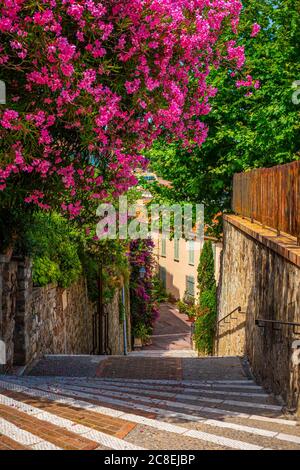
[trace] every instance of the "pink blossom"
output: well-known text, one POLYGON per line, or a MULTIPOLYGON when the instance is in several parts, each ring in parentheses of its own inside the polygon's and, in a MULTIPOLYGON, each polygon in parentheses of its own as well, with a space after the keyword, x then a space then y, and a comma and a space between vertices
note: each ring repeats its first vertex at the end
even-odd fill
POLYGON ((19 118, 19 113, 16 111, 10 109, 6 109, 3 113, 2 118, 0 121, 1 126, 7 129, 13 129, 16 127, 11 122, 19 118))
POLYGON ((254 23, 252 26, 251 38, 252 37, 258 36, 257 35, 260 31, 261 30, 261 26, 257 23, 254 23))
POLYGON ((259 82, 242 76, 242 67, 245 60, 243 47, 237 45, 238 24, 242 5, 240 0, 164 0, 112 0, 104 2, 96 0, 38 0, 29 7, 25 0, 2 0, 0 7, 0 67, 14 70, 16 77, 12 90, 13 110, 5 107, 0 108, 0 126, 1 138, 6 144, 5 155, 1 161, 0 184, 2 191, 19 181, 14 175, 21 174, 31 182, 43 178, 43 186, 52 190, 42 195, 34 191, 26 195, 26 201, 47 209, 57 199, 67 201, 61 209, 72 217, 78 217, 82 208, 80 194, 84 193, 89 201, 117 197, 137 182, 133 170, 146 167, 146 160, 140 155, 161 136, 185 146, 187 152, 196 145, 201 146, 208 134, 202 118, 210 112, 210 99, 218 92, 209 85, 211 70, 221 69, 233 74, 239 71, 237 86, 259 87, 259 82), (58 194, 53 193, 53 181, 57 182, 58 194), (198 86, 189 86, 192 76, 198 86), (224 48, 224 37, 229 38, 224 48))
POLYGON ((247 75, 246 80, 240 80, 236 81, 236 84, 237 88, 244 87, 248 87, 252 86, 253 80, 251 75, 247 75))
POLYGON ((125 87, 128 94, 133 94, 137 92, 140 87, 141 82, 140 79, 134 79, 134 80, 130 82, 131 81, 126 81, 125 83, 125 87))

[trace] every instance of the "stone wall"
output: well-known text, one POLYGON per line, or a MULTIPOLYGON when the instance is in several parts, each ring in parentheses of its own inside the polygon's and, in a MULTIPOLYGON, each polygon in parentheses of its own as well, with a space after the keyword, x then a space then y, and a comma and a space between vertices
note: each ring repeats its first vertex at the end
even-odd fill
POLYGON ((92 318, 95 308, 93 304, 88 300, 85 281, 82 279, 66 289, 63 289, 52 286, 47 286, 43 288, 33 288, 31 298, 27 299, 25 310, 26 314, 25 319, 25 348, 26 354, 25 358, 22 362, 27 364, 44 354, 90 354, 93 348, 92 337, 92 318))
POLYGON ((12 365, 13 361, 14 349, 15 319, 15 315, 17 299, 17 287, 18 263, 14 262, 6 263, 6 256, 1 256, 0 259, 0 338, 6 343, 6 356, 8 368, 12 365))
MULTIPOLYGON (((283 326, 277 331, 270 325, 260 329, 255 323, 255 319, 262 318, 300 323, 300 267, 275 251, 267 246, 268 236, 264 244, 264 237, 251 236, 249 230, 243 231, 243 219, 237 226, 236 222, 237 216, 227 216, 224 221, 224 246, 218 300, 219 310, 218 314, 219 319, 240 305, 244 314, 238 313, 232 315, 233 319, 220 323, 216 344, 216 352, 220 355, 247 355, 254 374, 263 385, 276 394, 281 394, 291 409, 296 409, 299 404, 300 385, 299 378, 299 366, 293 367, 291 359, 292 351, 291 347, 294 340, 299 339, 291 327, 283 326)), ((272 243, 275 243, 276 235, 272 232, 272 243)), ((284 252, 282 246, 279 251, 284 252)))
MULTIPOLYGON (((6 353, 7 363, 4 369, 9 370, 14 365, 27 365, 46 354, 91 354, 93 350, 93 319, 97 314, 97 306, 89 301, 85 279, 83 278, 65 290, 51 284, 45 287, 34 287, 32 281, 32 267, 29 259, 20 259, 8 260, 1 257, 0 262, 0 337, 6 344, 6 353)), ((120 312, 120 290, 116 289, 113 299, 104 306, 104 315, 102 341, 104 339, 106 327, 108 337, 107 351, 111 354, 122 354, 124 350, 123 333, 123 324, 120 312)), ((131 339, 130 334, 130 318, 128 290, 126 290, 126 300, 128 349, 130 350, 131 339)), ((99 333, 95 330, 94 335, 98 337, 99 333)), ((98 320, 96 327, 100 326, 98 320)))

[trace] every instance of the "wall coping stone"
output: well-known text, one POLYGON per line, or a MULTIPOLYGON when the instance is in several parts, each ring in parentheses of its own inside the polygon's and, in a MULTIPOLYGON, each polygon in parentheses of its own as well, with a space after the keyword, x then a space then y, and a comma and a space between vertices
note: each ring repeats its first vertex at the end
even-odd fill
POLYGON ((280 255, 300 268, 300 246, 297 246, 297 238, 282 232, 278 236, 275 230, 269 227, 263 227, 262 224, 255 222, 252 223, 250 219, 244 218, 240 216, 225 214, 223 217, 225 221, 229 223, 245 233, 257 241, 280 255))

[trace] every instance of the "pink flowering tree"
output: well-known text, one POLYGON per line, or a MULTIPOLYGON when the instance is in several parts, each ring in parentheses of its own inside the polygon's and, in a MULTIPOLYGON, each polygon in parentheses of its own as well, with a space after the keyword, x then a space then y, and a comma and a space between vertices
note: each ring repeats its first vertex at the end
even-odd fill
POLYGON ((132 240, 129 247, 129 262, 131 271, 130 282, 132 291, 131 300, 131 312, 132 324, 134 335, 138 337, 143 332, 151 333, 154 322, 158 319, 159 314, 158 305, 154 296, 154 287, 153 278, 156 270, 154 254, 154 244, 153 239, 132 240))
POLYGON ((237 27, 242 6, 240 0, 81 0, 0 0, 0 77, 7 85, 7 104, 0 106, 0 189, 3 202, 18 198, 18 204, 36 205, 43 209, 59 208, 73 217, 78 217, 84 204, 117 196, 135 184, 134 170, 145 162, 140 153, 161 135, 168 141, 176 140, 186 147, 200 146, 207 136, 207 129, 200 118, 210 112, 210 99, 218 90, 206 84, 211 70, 225 67, 231 72, 242 67, 244 60, 244 49, 237 45, 237 27))

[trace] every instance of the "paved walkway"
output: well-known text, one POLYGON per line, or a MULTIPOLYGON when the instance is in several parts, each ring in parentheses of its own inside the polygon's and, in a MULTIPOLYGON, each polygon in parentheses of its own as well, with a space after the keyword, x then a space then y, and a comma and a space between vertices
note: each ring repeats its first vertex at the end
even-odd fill
POLYGON ((104 450, 108 449, 117 450, 228 450, 300 449, 300 423, 283 415, 281 405, 261 387, 248 377, 239 357, 219 357, 198 358, 185 356, 189 342, 189 326, 171 305, 164 304, 162 308, 161 320, 156 325, 152 347, 143 352, 126 356, 48 356, 41 360, 27 376, 0 376, 0 450, 104 450), (176 353, 178 357, 158 357, 154 354, 176 353), (175 328, 176 333, 169 333, 170 327, 175 328))
MULTIPOLYGON (((133 450, 137 449, 160 450, 227 450, 300 449, 300 428, 295 421, 282 415, 281 406, 259 386, 241 374, 241 379, 198 380, 204 362, 199 359, 197 379, 170 378, 161 380, 140 378, 112 377, 113 371, 109 365, 99 377, 52 377, 30 376, 24 377, 0 376, 0 449, 55 450, 133 450)), ((166 363, 175 358, 159 358, 163 368, 166 363)), ((126 361, 139 358, 114 358, 126 365, 126 361)), ((210 370, 216 366, 215 358, 210 364, 210 370)), ((101 361, 110 365, 110 357, 101 361)), ((140 358, 147 362, 150 358, 140 358)), ((205 368, 209 368, 207 359, 205 368)))
POLYGON ((187 315, 181 314, 175 306, 169 303, 163 303, 160 307, 160 316, 154 327, 153 335, 151 338, 151 345, 144 347, 142 351, 134 352, 133 355, 151 357, 196 357, 197 355, 192 349, 191 328, 191 324, 188 320, 187 315))

